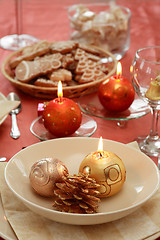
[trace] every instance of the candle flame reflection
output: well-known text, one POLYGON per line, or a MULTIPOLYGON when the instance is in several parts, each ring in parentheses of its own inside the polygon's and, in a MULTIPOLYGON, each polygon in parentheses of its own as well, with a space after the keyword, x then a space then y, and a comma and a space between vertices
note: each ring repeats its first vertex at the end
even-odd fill
POLYGON ((122 66, 120 62, 118 62, 117 67, 117 68, 116 72, 117 76, 121 76, 122 74, 122 66))
POLYGON ((133 71, 133 66, 131 64, 130 68, 130 72, 132 75, 133 71))
POLYGON ((103 151, 103 141, 101 136, 98 143, 98 151, 103 151))

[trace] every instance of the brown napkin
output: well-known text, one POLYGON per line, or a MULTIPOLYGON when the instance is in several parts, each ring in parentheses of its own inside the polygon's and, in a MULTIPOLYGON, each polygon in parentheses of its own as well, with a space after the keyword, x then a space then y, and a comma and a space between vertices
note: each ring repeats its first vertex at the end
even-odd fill
POLYGON ((12 110, 18 106, 20 102, 18 101, 12 101, 4 100, 0 99, 0 119, 1 119, 5 116, 12 110))
MULTIPOLYGON (((104 240, 108 239, 115 240, 139 240, 146 239, 148 240, 155 239, 160 236, 160 188, 156 193, 156 194, 141 207, 133 213, 119 220, 108 223, 92 226, 94 225, 86 226, 79 226, 63 224, 52 221, 38 215, 29 210, 28 208, 23 205, 20 200, 18 200, 8 188, 6 184, 4 179, 3 172, 5 167, 5 163, 0 163, 0 190, 3 204, 5 211, 6 216, 11 225, 15 232, 19 240, 39 240, 43 239, 52 240, 68 240, 72 239, 81 240, 104 240)), ((130 146, 137 147, 137 145, 134 141, 130 146)))

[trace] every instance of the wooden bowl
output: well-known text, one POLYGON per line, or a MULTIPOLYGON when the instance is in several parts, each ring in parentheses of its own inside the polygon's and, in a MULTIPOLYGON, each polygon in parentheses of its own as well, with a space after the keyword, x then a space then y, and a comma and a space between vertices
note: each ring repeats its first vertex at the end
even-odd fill
MULTIPOLYGON (((56 97, 57 97, 57 87, 46 87, 36 86, 32 84, 28 83, 24 83, 17 80, 15 77, 14 73, 9 66, 10 60, 20 55, 23 49, 19 50, 12 53, 6 58, 2 64, 2 73, 15 87, 28 94, 32 96, 37 98, 48 99, 52 99, 56 97)), ((98 87, 100 84, 104 79, 104 78, 91 82, 83 84, 76 85, 63 87, 63 93, 64 97, 73 98, 79 97, 83 95, 86 95, 95 91, 97 91, 98 87)), ((96 49, 98 49, 101 53, 102 51, 103 58, 107 58, 109 61, 108 65, 109 69, 109 71, 105 78, 105 79, 109 77, 115 73, 116 69, 117 62, 115 57, 114 56, 114 55, 109 52, 94 46, 91 46, 96 49)))

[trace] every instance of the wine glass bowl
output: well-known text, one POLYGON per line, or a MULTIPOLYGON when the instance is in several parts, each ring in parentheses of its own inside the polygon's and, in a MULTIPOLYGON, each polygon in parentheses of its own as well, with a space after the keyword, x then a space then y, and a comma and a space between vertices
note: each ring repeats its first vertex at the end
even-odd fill
POLYGON ((137 50, 133 61, 131 67, 132 80, 135 90, 140 98, 141 98, 146 102, 147 102, 151 109, 152 117, 152 123, 150 132, 148 136, 144 137, 138 137, 137 141, 141 150, 145 153, 150 156, 158 156, 160 153, 160 138, 158 134, 158 121, 160 106, 160 46, 153 46, 149 47, 145 47, 138 50, 137 50))
POLYGON ((8 35, 5 36, 0 39, 0 47, 4 49, 16 51, 22 48, 35 43, 39 40, 35 37, 27 34, 22 34, 22 0, 15 0, 15 16, 16 30, 16 34, 8 35))
POLYGON ((9 35, 5 36, 0 39, 0 46, 4 49, 16 51, 22 48, 33 44, 37 42, 39 40, 35 37, 27 34, 23 34, 17 35, 19 34, 12 34, 14 35, 9 35))

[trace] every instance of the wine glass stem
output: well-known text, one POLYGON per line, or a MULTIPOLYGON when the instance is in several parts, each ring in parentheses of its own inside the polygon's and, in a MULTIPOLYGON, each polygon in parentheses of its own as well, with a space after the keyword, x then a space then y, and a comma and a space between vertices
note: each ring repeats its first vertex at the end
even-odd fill
POLYGON ((151 108, 152 118, 151 129, 150 131, 149 138, 153 140, 157 140, 159 139, 158 130, 158 126, 159 114, 159 110, 158 110, 153 107, 151 108))
POLYGON ((21 0, 16 0, 16 6, 15 4, 16 8, 16 12, 15 10, 16 16, 16 29, 18 37, 20 34, 21 36, 22 28, 22 24, 21 26, 22 20, 22 4, 21 0))

